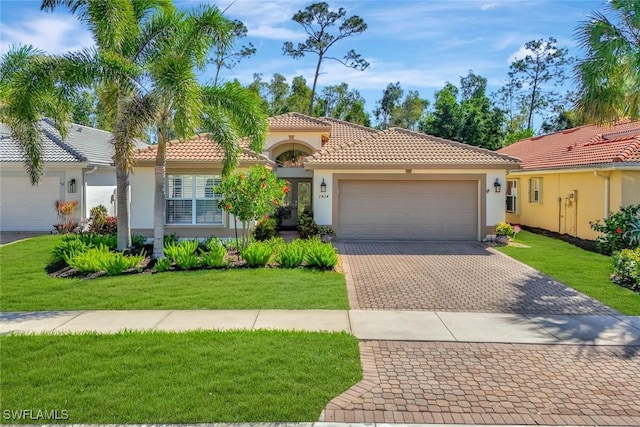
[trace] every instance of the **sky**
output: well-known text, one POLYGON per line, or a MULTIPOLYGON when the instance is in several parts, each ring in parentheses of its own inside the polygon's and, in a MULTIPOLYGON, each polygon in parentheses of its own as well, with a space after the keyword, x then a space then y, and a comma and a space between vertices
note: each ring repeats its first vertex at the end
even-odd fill
MULTIPOLYGON (((399 82, 404 90, 418 90, 420 95, 433 103, 434 92, 442 88, 447 81, 458 85, 460 77, 467 75, 469 70, 488 79, 488 92, 495 91, 505 83, 510 63, 525 54, 523 45, 529 41, 552 36, 574 56, 581 56, 574 37, 575 27, 594 11, 603 11, 605 0, 417 0, 344 0, 326 2, 333 8, 344 7, 348 16, 359 15, 369 26, 363 34, 345 39, 332 47, 330 55, 342 57, 350 48, 361 54, 371 65, 364 71, 349 69, 334 61, 324 61, 318 83, 319 87, 347 82, 350 89, 357 89, 366 98, 366 110, 372 111, 388 83, 399 82)), ((223 10, 228 18, 241 20, 248 27, 248 35, 240 44, 251 42, 257 49, 256 55, 243 61, 232 70, 222 71, 221 78, 228 80, 237 79, 244 84, 251 83, 254 73, 261 73, 267 82, 275 72, 284 75, 289 83, 294 76, 303 75, 311 87, 317 57, 311 55, 297 60, 282 54, 282 46, 285 41, 302 42, 307 38, 301 27, 290 18, 313 1, 220 0, 215 2, 182 0, 174 2, 179 8, 191 9, 203 3, 213 3, 223 10)), ((94 44, 87 30, 64 7, 53 13, 39 11, 40 0, 0 0, 0 54, 6 52, 11 44, 31 44, 49 53, 58 54, 90 46, 94 44)), ((204 83, 211 82, 215 70, 211 67, 201 73, 200 80, 204 83)))

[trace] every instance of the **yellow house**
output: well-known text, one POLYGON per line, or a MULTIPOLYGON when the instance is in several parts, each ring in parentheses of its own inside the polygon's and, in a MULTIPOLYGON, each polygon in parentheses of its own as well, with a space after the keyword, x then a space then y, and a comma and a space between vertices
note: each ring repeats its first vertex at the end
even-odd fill
POLYGON ((535 227, 588 239, 594 239, 599 235, 590 228, 590 222, 602 219, 623 207, 640 203, 640 122, 625 121, 611 126, 582 126, 547 135, 533 136, 497 151, 521 159, 521 169, 509 171, 505 184, 506 208, 506 220, 511 223, 535 227))

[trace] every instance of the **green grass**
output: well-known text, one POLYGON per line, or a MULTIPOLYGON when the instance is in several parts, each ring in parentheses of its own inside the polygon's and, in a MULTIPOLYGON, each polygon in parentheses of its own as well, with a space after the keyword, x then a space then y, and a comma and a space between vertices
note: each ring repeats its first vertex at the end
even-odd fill
POLYGON ((6 411, 31 409, 34 415, 40 410, 66 412, 68 419, 56 421, 65 424, 88 423, 130 424, 173 423, 310 421, 317 421, 326 403, 362 379, 357 339, 347 334, 311 333, 273 331, 233 332, 151 333, 122 333, 111 335, 88 334, 76 335, 20 335, 0 337, 0 353, 2 361, 1 400, 2 423, 49 423, 55 421, 5 418, 6 411))
POLYGON ((44 236, 0 247, 0 307, 2 311, 29 311, 95 309, 349 309, 344 276, 339 273, 297 269, 244 269, 210 270, 102 277, 90 280, 50 278, 43 269, 51 259, 51 251, 60 236, 44 236))
POLYGON ((627 315, 640 315, 640 295, 630 290, 612 283, 609 278, 613 269, 612 261, 609 257, 584 250, 563 241, 528 232, 522 231, 517 236, 515 242, 531 246, 527 248, 522 248, 511 246, 497 247, 498 250, 585 294, 590 296, 615 309, 627 315))

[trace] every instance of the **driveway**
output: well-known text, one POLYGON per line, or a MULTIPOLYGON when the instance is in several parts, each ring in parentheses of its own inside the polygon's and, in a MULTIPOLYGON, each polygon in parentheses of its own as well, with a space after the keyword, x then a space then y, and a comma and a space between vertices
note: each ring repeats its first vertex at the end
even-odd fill
POLYGON ((0 234, 0 244, 5 244, 24 239, 41 235, 45 235, 50 233, 44 232, 39 232, 17 231, 2 231, 0 234))
MULTIPOLYGON (((640 426, 640 359, 638 346, 548 345, 505 342, 428 342, 361 340, 360 350, 363 367, 363 380, 330 402, 322 413, 321 420, 330 422, 486 424, 501 425, 567 425, 640 426)), ((338 246, 341 253, 352 309, 398 311, 417 310, 434 311, 436 316, 456 316, 456 312, 488 312, 525 318, 561 315, 576 321, 575 332, 579 337, 589 315, 617 315, 616 311, 498 252, 475 243, 364 243, 340 242, 338 246)), ((478 319, 470 328, 491 329, 491 324, 478 319)))
POLYGON ((552 279, 529 267, 479 243, 375 242, 339 242, 338 247, 342 257, 350 293, 351 309, 392 310, 409 310, 538 314, 618 314, 616 311, 552 279))

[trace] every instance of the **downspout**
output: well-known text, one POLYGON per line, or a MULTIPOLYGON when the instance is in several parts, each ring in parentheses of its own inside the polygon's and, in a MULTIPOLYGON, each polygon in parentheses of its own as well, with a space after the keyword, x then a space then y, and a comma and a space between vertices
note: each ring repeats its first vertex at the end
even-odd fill
POLYGON ((85 212, 85 218, 89 220, 89 216, 88 207, 86 204, 87 196, 87 187, 86 176, 93 173, 97 171, 97 166, 93 166, 91 170, 83 172, 83 184, 82 199, 83 212, 85 212))
POLYGON ((610 209, 610 179, 609 175, 601 175, 598 170, 594 170, 594 175, 599 177, 604 178, 604 217, 605 219, 609 217, 610 209))

